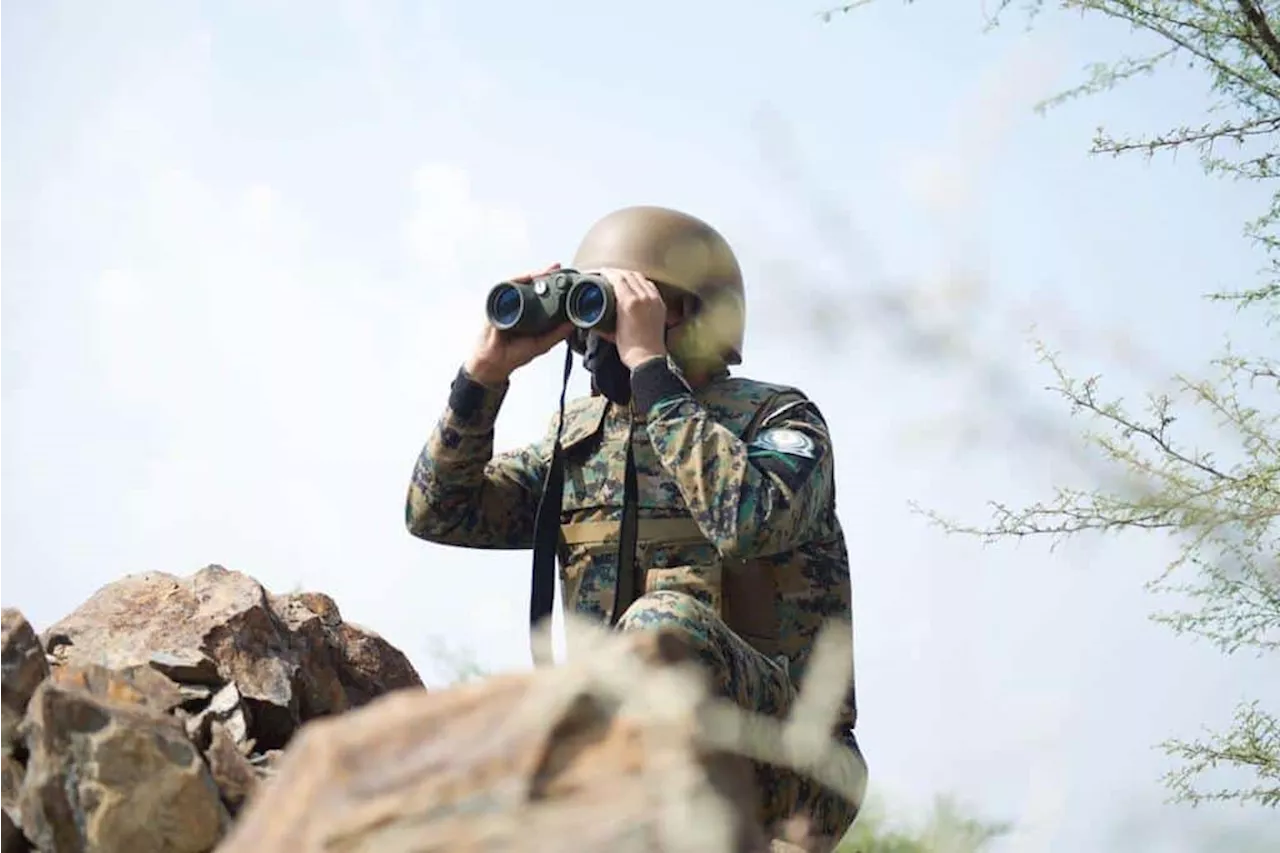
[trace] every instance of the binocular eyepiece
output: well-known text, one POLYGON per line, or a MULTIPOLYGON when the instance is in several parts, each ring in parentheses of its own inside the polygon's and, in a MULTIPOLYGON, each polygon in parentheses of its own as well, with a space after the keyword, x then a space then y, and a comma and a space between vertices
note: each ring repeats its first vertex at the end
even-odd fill
POLYGON ((567 320, 579 329, 612 332, 616 317, 616 301, 612 286, 605 278, 562 269, 526 282, 502 282, 491 288, 486 301, 486 316, 495 328, 522 336, 536 337, 551 331, 567 320))

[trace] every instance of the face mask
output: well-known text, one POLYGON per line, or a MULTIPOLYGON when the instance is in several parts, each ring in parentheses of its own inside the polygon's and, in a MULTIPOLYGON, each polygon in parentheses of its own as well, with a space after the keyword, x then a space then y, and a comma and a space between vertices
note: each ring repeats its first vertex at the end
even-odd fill
POLYGON ((587 337, 584 355, 584 368, 593 375, 593 384, 607 399, 620 405, 628 405, 631 399, 631 380, 630 371, 622 361, 615 345, 601 338, 593 332, 587 337))

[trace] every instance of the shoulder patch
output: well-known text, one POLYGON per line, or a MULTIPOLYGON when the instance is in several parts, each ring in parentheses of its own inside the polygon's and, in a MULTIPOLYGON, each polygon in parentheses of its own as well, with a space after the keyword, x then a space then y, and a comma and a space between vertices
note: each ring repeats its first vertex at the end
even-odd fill
POLYGON ((762 431, 751 444, 750 448, 766 452, 777 453, 809 459, 815 459, 815 444, 812 438, 800 431, 788 428, 776 428, 762 431))

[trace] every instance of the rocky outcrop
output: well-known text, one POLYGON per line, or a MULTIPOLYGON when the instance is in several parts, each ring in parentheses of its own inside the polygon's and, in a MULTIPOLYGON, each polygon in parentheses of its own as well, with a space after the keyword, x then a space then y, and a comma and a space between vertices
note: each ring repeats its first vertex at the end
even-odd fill
POLYGON ((38 635, 17 609, 3 610, 3 850, 94 851, 129 853, 207 853, 224 837, 237 813, 253 796, 298 728, 309 720, 352 710, 397 689, 423 687, 407 657, 374 633, 344 621, 334 600, 319 593, 272 595, 251 577, 213 564, 185 578, 155 572, 129 576, 102 588, 77 610, 38 635))
POLYGON ((3 741, 6 751, 14 741, 15 730, 38 686, 49 674, 49 667, 34 630, 18 610, 5 608, 0 617, 0 669, 2 676, 0 687, 0 699, 3 705, 3 741))
POLYGON ((199 750, 188 740, 182 722, 151 701, 153 694, 135 689, 128 680, 105 670, 94 670, 91 678, 46 681, 37 689, 23 725, 28 757, 19 798, 20 825, 26 838, 40 850, 69 851, 93 849, 201 853, 213 847, 229 825, 229 814, 199 750))
POLYGON ((167 676, 186 691, 192 708, 205 704, 223 685, 234 685, 235 702, 253 722, 253 741, 264 751, 282 747, 304 720, 353 709, 390 690, 422 684, 405 655, 375 634, 343 622, 337 605, 324 594, 271 595, 252 577, 213 564, 184 579, 158 572, 129 576, 101 589, 73 613, 44 631, 41 637, 55 667, 90 662, 120 671, 145 666, 167 676))
POLYGON ((823 744, 841 692, 839 656, 816 650, 811 665, 823 695, 801 697, 786 727, 711 698, 687 647, 664 634, 622 635, 569 620, 566 631, 595 633, 570 644, 590 651, 559 667, 497 677, 429 694, 406 657, 376 634, 344 621, 334 600, 317 592, 274 596, 247 575, 211 565, 187 578, 158 573, 131 576, 104 587, 74 612, 38 635, 16 609, 3 612, 3 850, 48 853, 401 853, 435 851, 694 851, 710 853, 810 850, 802 825, 761 827, 751 760, 802 766, 835 787, 863 784, 824 759, 823 744), (777 833, 804 845, 787 847, 777 833))

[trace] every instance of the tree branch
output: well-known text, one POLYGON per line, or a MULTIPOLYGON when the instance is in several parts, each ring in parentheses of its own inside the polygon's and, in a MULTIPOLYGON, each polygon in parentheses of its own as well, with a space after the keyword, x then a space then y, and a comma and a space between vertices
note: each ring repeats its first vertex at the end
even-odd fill
POLYGON ((1238 0, 1238 4, 1249 23, 1266 47, 1258 50, 1259 55, 1273 75, 1280 79, 1280 42, 1270 27, 1265 14, 1252 0, 1238 0))

